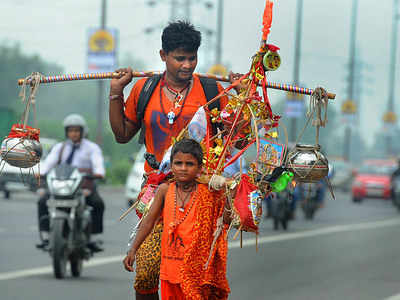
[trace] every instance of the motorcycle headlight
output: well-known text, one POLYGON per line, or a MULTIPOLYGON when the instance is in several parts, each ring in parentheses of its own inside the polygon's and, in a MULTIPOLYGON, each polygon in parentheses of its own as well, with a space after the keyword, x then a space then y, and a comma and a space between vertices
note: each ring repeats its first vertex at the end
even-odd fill
POLYGON ((55 179, 51 182, 53 189, 54 193, 60 195, 69 195, 73 193, 73 189, 75 181, 76 180, 70 179, 72 180, 59 180, 55 179))

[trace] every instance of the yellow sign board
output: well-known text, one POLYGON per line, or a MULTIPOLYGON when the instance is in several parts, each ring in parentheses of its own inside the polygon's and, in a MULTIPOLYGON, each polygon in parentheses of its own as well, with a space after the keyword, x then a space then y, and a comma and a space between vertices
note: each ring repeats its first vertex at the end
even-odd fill
POLYGON ((299 93, 289 92, 287 92, 286 95, 286 99, 289 100, 295 100, 300 101, 304 100, 304 95, 299 93))
POLYGON ((357 111, 357 107, 354 101, 350 100, 346 100, 342 105, 341 107, 342 113, 351 114, 355 114, 357 111))
POLYGON ((114 37, 111 33, 105 30, 100 29, 100 30, 95 31, 89 38, 89 50, 93 52, 113 52, 115 49, 114 37))
POLYGON ((386 123, 396 123, 397 119, 397 117, 395 113, 391 111, 387 112, 386 112, 383 117, 383 121, 386 123))
POLYGON ((225 66, 221 64, 216 64, 212 66, 208 71, 209 74, 218 75, 223 76, 224 77, 228 75, 228 72, 225 66))

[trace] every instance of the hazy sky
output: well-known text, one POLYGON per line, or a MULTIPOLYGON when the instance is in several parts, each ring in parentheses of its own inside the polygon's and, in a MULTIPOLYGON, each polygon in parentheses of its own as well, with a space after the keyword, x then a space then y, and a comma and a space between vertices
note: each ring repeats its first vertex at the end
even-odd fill
MULTIPOLYGON (((78 73, 86 71, 86 50, 87 28, 100 25, 100 12, 101 0, 71 0, 65 1, 43 0, 38 1, 26 0, 1 0, 0 9, 0 41, 11 43, 18 41, 26 54, 36 53, 45 59, 62 65, 67 73, 78 73)), ((303 0, 303 30, 301 51, 300 80, 303 86, 311 88, 321 86, 338 95, 333 105, 339 110, 343 101, 347 99, 347 66, 349 58, 350 20, 352 0, 303 0)), ((382 129, 382 116, 387 107, 390 49, 390 41, 392 26, 392 0, 359 0, 357 31, 357 59, 361 66, 360 89, 357 94, 361 103, 361 123, 363 136, 370 142, 373 134, 382 129)), ((147 5, 148 0, 108 0, 107 26, 120 29, 120 58, 124 58, 128 52, 134 57, 144 60, 149 71, 163 68, 158 54, 161 28, 167 23, 170 11, 167 0, 157 0, 159 4, 152 8, 147 5), (155 33, 148 35, 143 34, 144 27, 155 26, 155 33)), ((250 66, 250 58, 257 50, 261 36, 262 18, 265 0, 224 0, 224 20, 222 46, 222 60, 236 72, 246 72, 250 66)), ((282 63, 280 69, 270 74, 270 81, 290 83, 293 79, 295 25, 297 0, 274 0, 274 5, 272 26, 268 42, 279 46, 282 63)), ((190 13, 194 24, 202 28, 216 29, 215 10, 207 11, 201 3, 206 2, 195 0, 190 13)), ((199 59, 202 63, 199 67, 206 68, 214 62, 209 52, 216 46, 203 44, 199 59)), ((272 102, 282 101, 284 94, 280 92, 270 92, 272 102)), ((398 71, 396 79, 396 95, 400 94, 399 84, 400 76, 398 71)), ((400 95, 395 99, 396 113, 399 114, 400 95)), ((400 58, 397 54, 397 69, 400 69, 400 58)))

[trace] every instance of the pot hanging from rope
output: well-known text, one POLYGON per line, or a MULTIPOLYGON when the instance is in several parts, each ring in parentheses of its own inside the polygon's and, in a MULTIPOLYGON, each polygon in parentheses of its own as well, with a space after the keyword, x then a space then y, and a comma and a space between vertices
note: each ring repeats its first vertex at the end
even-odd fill
POLYGON ((320 145, 296 144, 295 148, 289 152, 287 159, 287 166, 290 171, 294 173, 294 179, 297 181, 307 183, 317 182, 324 178, 328 175, 329 168, 327 159, 320 151, 320 145))
POLYGON ((25 105, 24 111, 22 115, 20 123, 13 124, 9 134, 6 139, 3 140, 0 150, 0 155, 3 161, 13 166, 21 168, 30 168, 39 163, 42 155, 42 147, 39 140, 40 130, 27 125, 31 106, 33 106, 34 116, 34 122, 36 122, 35 95, 39 86, 41 75, 38 73, 33 73, 32 75, 27 77, 24 81, 20 95, 25 105), (27 86, 30 85, 30 89, 29 96, 27 96, 27 86))

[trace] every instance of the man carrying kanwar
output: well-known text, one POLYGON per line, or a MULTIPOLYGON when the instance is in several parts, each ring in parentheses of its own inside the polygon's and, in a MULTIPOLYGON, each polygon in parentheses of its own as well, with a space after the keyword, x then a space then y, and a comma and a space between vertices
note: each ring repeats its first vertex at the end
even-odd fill
MULTIPOLYGON (((146 148, 146 162, 144 168, 144 178, 157 171, 158 166, 166 150, 170 147, 173 138, 177 136, 186 126, 199 108, 223 91, 223 87, 214 80, 209 78, 203 78, 193 74, 198 62, 198 49, 201 43, 201 34, 191 23, 184 21, 176 21, 169 24, 162 32, 162 48, 159 52, 161 59, 165 64, 165 70, 163 74, 141 79, 135 83, 126 101, 123 93, 124 89, 132 80, 132 68, 122 68, 115 71, 124 74, 119 78, 111 79, 109 101, 109 117, 112 130, 118 143, 127 143, 140 131, 139 143, 144 143, 146 148)), ((158 294, 162 224, 159 222, 136 253, 136 275, 134 287, 137 299, 159 299, 158 294)), ((228 103, 227 95, 207 106, 211 111, 215 106, 219 111, 228 103)), ((230 73, 230 82, 237 79, 239 75, 230 73)), ((239 84, 235 89, 240 89, 239 84)))

